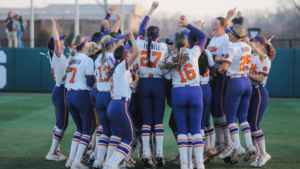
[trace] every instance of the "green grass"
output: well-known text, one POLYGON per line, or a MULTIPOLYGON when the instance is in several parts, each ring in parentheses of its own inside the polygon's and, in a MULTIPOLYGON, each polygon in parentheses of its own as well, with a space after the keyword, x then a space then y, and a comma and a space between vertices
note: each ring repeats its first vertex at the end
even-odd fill
MULTIPOLYGON (((65 162, 49 162, 44 159, 50 148, 52 140, 52 132, 55 122, 54 108, 52 104, 50 94, 41 95, 37 94, 0 94, 0 168, 6 169, 11 168, 30 168, 49 169, 47 168, 63 169, 65 162)), ((300 108, 300 100, 275 99, 271 99, 261 125, 265 135, 267 151, 273 158, 268 162, 264 168, 280 169, 299 168, 300 163, 298 156, 300 149, 300 134, 299 130, 300 108)), ((170 159, 174 157, 177 153, 177 146, 172 133, 168 126, 168 122, 170 113, 170 109, 167 107, 165 113, 164 124, 165 128, 164 155, 166 163, 165 169, 179 169, 179 166, 170 163, 170 159)), ((71 138, 76 129, 71 116, 69 120, 69 125, 60 146, 64 155, 68 156, 71 144, 71 138)), ((250 168, 250 162, 246 163, 241 160, 236 166, 231 166, 215 158, 214 161, 206 165, 206 168, 214 168, 218 169, 233 168, 250 168)), ((138 161, 136 151, 133 156, 137 163, 136 168, 141 169, 143 168, 141 161, 138 161)), ((241 135, 242 145, 245 147, 244 137, 241 135)))

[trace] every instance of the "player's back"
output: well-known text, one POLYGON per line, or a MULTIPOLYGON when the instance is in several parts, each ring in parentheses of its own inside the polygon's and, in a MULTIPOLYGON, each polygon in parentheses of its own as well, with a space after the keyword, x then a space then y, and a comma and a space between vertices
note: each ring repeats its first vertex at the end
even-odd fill
POLYGON ((67 60, 67 58, 61 53, 60 57, 59 55, 58 57, 54 51, 52 59, 49 56, 51 67, 51 71, 53 75, 53 79, 55 80, 56 84, 54 85, 59 86, 62 84, 64 84, 66 83, 61 81, 61 80, 63 76, 65 73, 65 64, 67 60))
MULTIPOLYGON (((200 55, 200 48, 197 46, 195 46, 191 49, 185 49, 186 58, 186 63, 182 65, 180 69, 179 68, 170 72, 166 76, 167 79, 171 79, 172 77, 172 82, 173 86, 177 86, 194 85, 199 85, 200 79, 198 63, 198 59, 200 55)), ((174 56, 169 58, 168 60, 169 62, 173 62, 173 57, 177 57, 177 55, 174 56)), ((180 54, 182 50, 181 48, 180 52, 180 54)))
MULTIPOLYGON (((92 73, 93 73, 94 67, 93 60, 86 55, 82 53, 76 53, 75 57, 74 55, 73 57, 73 61, 71 65, 70 66, 70 72, 67 73, 66 84, 66 88, 70 89, 79 90, 90 90, 86 82, 86 76, 94 76, 89 74, 92 73)), ((69 61, 71 57, 69 57, 66 64, 67 66, 69 63, 69 61)))
POLYGON ((102 64, 102 52, 99 56, 95 61, 95 75, 97 83, 97 87, 98 91, 106 91, 106 92, 110 90, 110 79, 107 79, 107 74, 109 70, 110 69, 112 68, 115 61, 113 53, 107 52, 106 51, 106 56, 104 62, 104 64, 102 64))
POLYGON ((237 75, 240 74, 247 75, 248 71, 249 72, 251 65, 251 47, 247 44, 244 42, 238 42, 231 44, 228 49, 227 53, 224 57, 223 62, 226 62, 230 64, 227 69, 226 75, 229 76, 237 75))
POLYGON ((264 80, 260 83, 259 83, 255 81, 251 80, 251 84, 254 85, 256 85, 263 84, 265 87, 267 80, 271 65, 271 62, 269 58, 268 57, 263 61, 260 60, 260 56, 258 55, 254 56, 256 55, 252 54, 251 59, 252 59, 251 68, 249 73, 253 75, 257 75, 262 74, 265 76, 264 80))
POLYGON ((156 42, 152 41, 151 46, 151 53, 150 60, 152 63, 152 67, 147 67, 148 59, 148 52, 147 54, 148 46, 148 42, 144 40, 142 36, 140 36, 137 38, 137 42, 141 50, 141 54, 138 59, 137 62, 139 65, 139 70, 142 76, 143 75, 157 75, 161 76, 163 75, 163 71, 159 68, 159 66, 164 60, 164 58, 166 58, 168 54, 167 45, 164 43, 156 42))

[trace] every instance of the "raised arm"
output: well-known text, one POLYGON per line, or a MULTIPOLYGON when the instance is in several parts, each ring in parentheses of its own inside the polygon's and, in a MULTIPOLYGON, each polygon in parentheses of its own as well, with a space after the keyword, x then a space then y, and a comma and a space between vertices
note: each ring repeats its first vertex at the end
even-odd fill
POLYGON ((143 35, 141 36, 145 36, 146 30, 147 25, 151 17, 155 10, 159 5, 159 2, 154 1, 149 12, 147 14, 141 24, 139 29, 138 36, 143 35))
POLYGON ((229 10, 225 19, 226 19, 227 22, 236 14, 235 9, 236 11, 236 6, 233 10, 229 10))
POLYGON ((109 30, 109 24, 108 20, 102 20, 102 27, 103 25, 105 32, 104 30, 104 35, 108 35, 110 31, 109 30))
POLYGON ((51 20, 53 28, 53 34, 54 44, 55 48, 54 46, 54 51, 57 56, 60 56, 62 52, 61 47, 61 45, 58 32, 56 27, 56 23, 57 19, 56 17, 52 17, 51 15, 51 20))
POLYGON ((111 31, 112 32, 118 32, 120 25, 120 23, 122 19, 122 16, 119 11, 117 15, 117 20, 114 25, 111 31))
POLYGON ((128 65, 126 66, 130 67, 135 63, 141 52, 141 51, 132 33, 133 32, 127 31, 125 31, 125 34, 128 36, 131 41, 133 50, 132 54, 128 57, 128 65))
MULTIPOLYGON (((111 16, 114 12, 115 11, 117 6, 112 6, 114 7, 109 8, 109 10, 104 20, 109 20, 111 16)), ((100 32, 104 33, 105 29, 104 31, 104 27, 102 24, 100 31, 100 32)))

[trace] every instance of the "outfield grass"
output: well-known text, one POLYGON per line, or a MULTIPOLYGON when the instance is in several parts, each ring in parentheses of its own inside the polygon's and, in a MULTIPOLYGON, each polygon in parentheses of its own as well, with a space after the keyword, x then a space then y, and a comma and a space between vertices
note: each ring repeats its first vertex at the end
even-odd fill
MULTIPOLYGON (((37 94, 0 94, 0 168, 7 169, 12 168, 49 169, 47 168, 63 169, 65 162, 49 162, 44 159, 50 148, 52 140, 52 132, 55 122, 54 108, 52 104, 50 94, 41 95, 37 94)), ((298 158, 300 151, 300 134, 299 130, 300 108, 300 100, 275 99, 271 99, 261 125, 265 135, 267 151, 273 158, 263 168, 282 169, 290 169, 300 168, 300 161, 298 158)), ((165 128, 164 155, 166 163, 166 169, 179 169, 179 166, 170 163, 170 159, 174 157, 177 153, 177 146, 168 124, 170 110, 167 106, 165 113, 164 124, 165 128)), ((64 155, 68 156, 71 144, 71 139, 76 129, 71 116, 69 120, 69 125, 60 146, 64 155)), ((250 168, 250 162, 246 163, 241 160, 236 166, 231 166, 218 159, 214 159, 214 161, 206 165, 206 168, 214 168, 218 169, 233 168, 250 168)), ((136 168, 141 169, 143 168, 141 161, 138 161, 136 151, 133 156, 137 163, 136 168)), ((244 137, 241 135, 242 145, 245 147, 244 137)))

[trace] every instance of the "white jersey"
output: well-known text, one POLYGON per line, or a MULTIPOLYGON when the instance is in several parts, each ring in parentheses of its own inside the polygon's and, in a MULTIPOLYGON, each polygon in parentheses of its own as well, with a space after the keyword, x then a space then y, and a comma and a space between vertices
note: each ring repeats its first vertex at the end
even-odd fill
POLYGON ((130 99, 131 97, 133 85, 133 80, 130 72, 128 68, 127 58, 120 63, 119 64, 116 68, 111 79, 110 80, 111 85, 110 86, 111 93, 113 97, 124 97, 130 99))
POLYGON ((227 53, 224 57, 222 61, 230 64, 227 69, 226 74, 226 76, 230 76, 240 74, 247 75, 248 71, 249 72, 251 64, 251 47, 247 44, 244 42, 236 42, 229 46, 227 53))
POLYGON ((61 80, 63 76, 65 73, 65 64, 67 60, 67 59, 63 54, 62 52, 60 56, 57 56, 55 52, 54 51, 52 59, 49 57, 51 67, 51 71, 53 75, 53 79, 55 80, 56 84, 54 85, 59 86, 62 84, 64 84, 66 83, 61 81, 61 80))
MULTIPOLYGON (((200 80, 201 84, 208 84, 209 80, 210 80, 209 73, 210 72, 209 69, 207 69, 204 75, 205 76, 201 76, 200 74, 200 80)), ((213 68, 214 66, 214 62, 212 56, 213 55, 207 55, 208 59, 208 66, 209 68, 213 68)), ((204 49, 208 51, 206 52, 210 52, 206 49, 204 49)))
MULTIPOLYGON (((136 82, 136 83, 133 87, 132 92, 134 93, 138 93, 138 82, 136 82)), ((133 74, 134 72, 133 71, 133 67, 134 63, 130 68, 130 73, 133 74)))
MULTIPOLYGON (((229 40, 229 36, 226 34, 218 37, 213 37, 210 42, 208 46, 207 45, 207 49, 211 52, 213 56, 218 57, 224 57, 227 52, 228 47, 232 44, 231 43, 229 40)), ((218 68, 222 65, 220 64, 215 62, 215 67, 218 68)))
POLYGON ((259 83, 251 80, 251 84, 254 85, 256 85, 261 84, 266 85, 267 80, 268 76, 271 66, 271 61, 267 58, 262 62, 260 59, 259 55, 254 56, 254 54, 252 54, 252 62, 250 72, 250 74, 254 75, 258 75, 261 74, 265 75, 265 77, 262 83, 259 83))
POLYGON ((102 52, 95 61, 95 74, 97 85, 97 90, 100 91, 109 91, 110 89, 110 79, 107 79, 107 74, 109 70, 110 69, 114 66, 113 64, 115 61, 113 53, 107 52, 106 51, 106 56, 104 65, 102 67, 102 52))
POLYGON ((168 51, 167 46, 165 43, 161 43, 152 41, 151 48, 151 55, 150 60, 153 64, 152 67, 147 67, 148 58, 147 55, 147 48, 148 42, 144 40, 144 36, 140 36, 137 38, 137 42, 141 50, 141 54, 137 60, 137 62, 139 65, 139 70, 142 76, 143 75, 158 75, 163 76, 163 70, 160 69, 159 66, 164 60, 168 55, 168 51))
MULTIPOLYGON (((192 48, 193 49, 187 49, 186 47, 187 60, 185 64, 183 65, 182 65, 181 69, 174 70, 167 74, 166 75, 166 79, 172 79, 172 82, 173 86, 182 86, 187 85, 198 84, 200 83, 200 79, 198 63, 198 59, 200 55, 201 51, 199 46, 197 45, 192 48)), ((173 62, 172 58, 177 56, 171 56, 173 57, 169 57, 168 62, 173 62)), ((181 47, 180 52, 182 51, 182 48, 181 47)))
MULTIPOLYGON (((86 81, 86 77, 94 77, 94 63, 92 59, 86 55, 82 53, 76 53, 76 55, 72 57, 74 59, 72 64, 70 66, 70 71, 67 75, 65 88, 76 90, 90 90, 90 88, 87 84, 86 81)), ((68 65, 70 57, 69 57, 66 63, 66 67, 68 65)))

